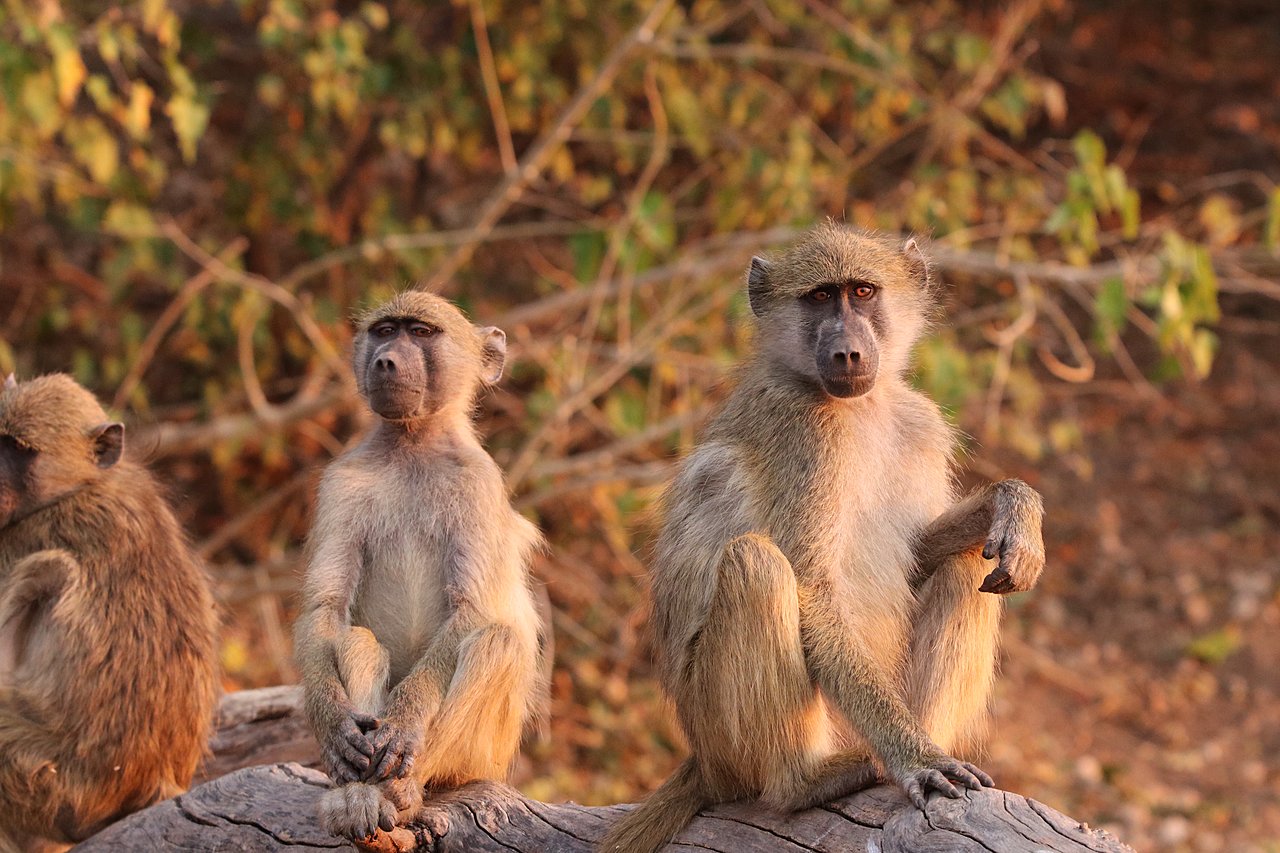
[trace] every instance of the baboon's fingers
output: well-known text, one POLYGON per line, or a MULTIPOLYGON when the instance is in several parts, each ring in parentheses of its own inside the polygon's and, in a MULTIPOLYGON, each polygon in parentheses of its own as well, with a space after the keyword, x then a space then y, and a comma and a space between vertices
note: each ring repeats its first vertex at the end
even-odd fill
POLYGON ((982 788, 982 783, 978 777, 970 770, 970 766, 962 762, 956 762, 955 764, 944 769, 943 773, 950 781, 962 783, 967 789, 976 790, 982 788))
POLYGON ((383 781, 387 779, 404 775, 400 771, 404 764, 405 756, 403 752, 390 746, 383 754, 381 758, 370 773, 371 781, 383 781))
POLYGON ((995 783, 992 777, 980 768, 968 762, 960 762, 964 767, 979 780, 982 786, 987 787, 994 787, 995 783))
POLYGON ((922 811, 926 810, 926 800, 920 783, 915 777, 911 777, 903 788, 909 799, 916 807, 922 811))
POLYGON ((961 798, 961 793, 941 771, 934 769, 927 769, 921 773, 923 786, 940 792, 950 798, 961 798))
POLYGON ((352 719, 344 719, 339 727, 340 740, 352 748, 355 752, 368 758, 372 758, 374 754, 374 749, 368 736, 360 730, 352 719))
POLYGON ((346 740, 340 738, 335 740, 332 747, 337 753, 342 762, 350 766, 359 776, 368 770, 370 758, 354 747, 351 743, 346 740))
POLYGON ((979 588, 979 591, 995 594, 1003 594, 1015 591, 1012 577, 1004 569, 998 568, 990 573, 984 580, 979 588))
POLYGON ((345 784, 359 780, 361 771, 357 771, 347 759, 337 750, 331 747, 326 747, 324 751, 325 762, 331 778, 338 784, 345 784))
POLYGON ((993 559, 998 556, 1003 556, 1008 544, 1007 539, 1008 521, 998 515, 993 521, 982 551, 982 558, 987 559, 993 559))
POLYGON ((351 717, 352 721, 361 732, 366 734, 372 731, 379 729, 382 725, 382 720, 374 716, 358 712, 352 712, 351 717))

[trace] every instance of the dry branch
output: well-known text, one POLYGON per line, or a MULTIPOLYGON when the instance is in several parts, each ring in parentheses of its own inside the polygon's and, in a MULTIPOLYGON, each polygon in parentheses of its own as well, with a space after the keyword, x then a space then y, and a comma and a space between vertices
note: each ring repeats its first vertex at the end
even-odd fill
MULTIPOLYGON (((202 777, 207 781, 187 793, 126 818, 74 849, 83 853, 145 849, 306 850, 355 849, 320 829, 315 819, 317 801, 330 784, 322 773, 296 762, 314 763, 317 750, 300 716, 300 688, 281 687, 230 694, 223 700, 213 756, 202 777)), ((904 853, 1007 851, 1011 853, 1132 853, 1131 847, 1033 800, 997 789, 969 792, 959 801, 935 796, 922 814, 895 789, 885 785, 813 810, 787 815, 770 813, 744 803, 707 809, 679 838, 673 849, 752 853, 756 851, 873 851, 904 853)), ((436 800, 419 823, 380 836, 366 849, 387 853, 475 851, 515 851, 519 853, 589 853, 609 825, 631 806, 589 807, 531 801, 507 786, 482 782, 436 800)))

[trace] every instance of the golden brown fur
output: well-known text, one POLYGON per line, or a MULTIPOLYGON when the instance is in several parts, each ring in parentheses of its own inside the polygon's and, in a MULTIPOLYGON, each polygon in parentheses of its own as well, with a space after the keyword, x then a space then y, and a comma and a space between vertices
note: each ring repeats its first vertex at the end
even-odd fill
POLYGON ((360 444, 328 466, 320 487, 295 647, 305 686, 307 710, 337 788, 321 802, 321 820, 334 833, 357 838, 411 819, 426 788, 436 789, 505 775, 517 752, 523 727, 545 700, 545 671, 539 660, 544 628, 529 587, 527 561, 541 540, 535 528, 511 508, 501 472, 481 446, 469 416, 476 392, 499 376, 506 347, 500 330, 475 328, 453 305, 434 295, 409 292, 360 317, 353 362, 359 388, 381 419, 360 444))
POLYGON ((1000 593, 1031 586, 1043 564, 1038 496, 1023 484, 1009 481, 957 504, 950 468, 954 438, 935 404, 909 386, 904 376, 911 348, 934 306, 926 262, 913 241, 903 247, 866 232, 829 223, 818 227, 774 263, 755 258, 747 281, 758 328, 755 352, 739 370, 736 387, 663 497, 661 530, 651 564, 654 625, 662 682, 673 699, 692 754, 667 783, 614 827, 601 849, 639 853, 662 849, 704 805, 748 797, 781 811, 810 807, 873 784, 884 774, 922 807, 930 789, 957 796, 954 785, 991 784, 986 774, 949 754, 969 751, 980 733, 993 677, 1000 600, 977 590, 992 567, 978 553, 988 539, 1003 558, 987 585, 1000 593))
POLYGON ((185 790, 206 747, 215 696, 215 612, 207 581, 153 479, 140 465, 118 457, 123 431, 110 423, 95 399, 66 375, 50 375, 22 383, 10 382, 0 394, 0 438, 10 461, 21 456, 20 472, 10 464, 0 500, 0 849, 48 849, 81 840, 120 816, 185 790))

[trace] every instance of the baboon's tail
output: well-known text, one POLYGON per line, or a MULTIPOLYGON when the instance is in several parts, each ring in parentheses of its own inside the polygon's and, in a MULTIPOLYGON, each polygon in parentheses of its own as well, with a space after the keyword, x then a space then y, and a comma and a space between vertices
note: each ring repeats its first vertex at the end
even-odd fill
POLYGON ((644 801, 615 824, 599 846, 600 853, 657 853, 667 846, 701 809, 709 804, 694 759, 690 757, 684 761, 668 779, 644 801))

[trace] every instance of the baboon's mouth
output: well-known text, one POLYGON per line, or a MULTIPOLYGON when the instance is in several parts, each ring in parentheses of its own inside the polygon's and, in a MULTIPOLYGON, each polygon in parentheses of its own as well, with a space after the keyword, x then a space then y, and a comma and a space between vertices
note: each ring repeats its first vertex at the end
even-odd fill
POLYGON ((876 376, 875 371, 867 371, 858 373, 845 373, 825 375, 821 375, 821 384, 825 392, 832 397, 843 398, 851 398, 864 395, 874 388, 876 376))
POLYGON ((407 418, 416 414, 421 407, 422 395, 420 391, 405 383, 386 382, 370 388, 368 394, 370 408, 381 417, 394 420, 407 418))

